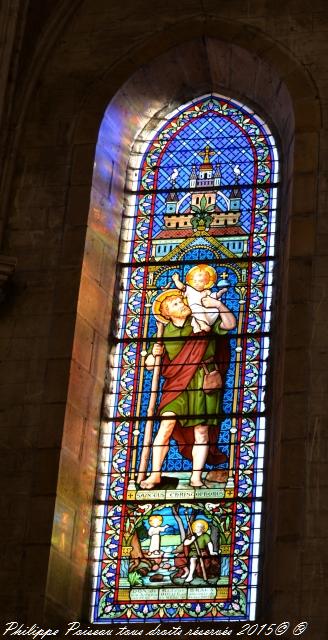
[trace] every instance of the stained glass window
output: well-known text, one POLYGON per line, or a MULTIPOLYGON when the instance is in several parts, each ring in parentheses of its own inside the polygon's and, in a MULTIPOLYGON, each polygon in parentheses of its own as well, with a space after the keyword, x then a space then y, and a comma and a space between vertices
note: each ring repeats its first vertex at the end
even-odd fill
POLYGON ((200 97, 157 120, 156 130, 150 125, 135 144, 128 173, 117 275, 117 305, 113 320, 95 511, 94 566, 92 613, 93 622, 140 621, 240 620, 255 619, 261 526, 264 450, 266 426, 266 376, 270 339, 270 321, 278 181, 278 154, 275 141, 264 121, 249 107, 215 94, 200 97))

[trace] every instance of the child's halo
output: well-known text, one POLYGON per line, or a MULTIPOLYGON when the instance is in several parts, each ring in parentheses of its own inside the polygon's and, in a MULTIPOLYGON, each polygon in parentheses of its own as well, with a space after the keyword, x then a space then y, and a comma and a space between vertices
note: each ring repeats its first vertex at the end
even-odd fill
POLYGON ((206 264, 198 264, 191 268, 186 275, 186 282, 192 286, 192 282, 194 275, 197 271, 205 271, 209 277, 209 281, 204 286, 205 290, 211 288, 217 281, 217 274, 214 268, 206 264))

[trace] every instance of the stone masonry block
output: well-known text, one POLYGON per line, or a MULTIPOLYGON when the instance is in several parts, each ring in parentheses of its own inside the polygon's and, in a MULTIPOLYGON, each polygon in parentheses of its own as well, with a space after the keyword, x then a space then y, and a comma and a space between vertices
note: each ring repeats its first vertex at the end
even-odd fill
POLYGON ((285 441, 282 443, 280 456, 281 457, 279 485, 283 488, 300 488, 304 486, 304 479, 306 462, 307 458, 306 444, 303 440, 299 439, 285 441))
POLYGON ((80 268, 69 269, 61 270, 58 275, 58 279, 56 285, 54 297, 54 311, 55 313, 76 311, 80 280, 80 268))
POLYGON ((296 587, 300 580, 301 575, 300 552, 300 546, 297 542, 281 540, 277 543, 275 553, 278 560, 275 564, 274 572, 275 576, 275 587, 278 589, 284 589, 288 588, 291 592, 296 587))
POLYGON ((284 372, 285 378, 285 391, 288 393, 296 393, 302 391, 306 392, 309 386, 309 355, 305 350, 301 348, 287 350, 285 357, 285 368, 284 372))
POLYGON ((35 466, 33 475, 32 486, 32 492, 34 496, 56 495, 56 491, 58 476, 60 453, 60 449, 43 449, 35 450, 34 455, 35 466))
POLYGON ((45 386, 45 398, 46 402, 54 403, 55 402, 63 402, 66 398, 69 378, 70 364, 69 358, 65 358, 61 359, 56 359, 48 360, 46 373, 45 386))
POLYGON ((312 172, 317 170, 318 161, 319 139, 319 134, 315 131, 300 133, 298 131, 295 137, 294 156, 294 165, 295 171, 302 173, 312 172))
POLYGON ((63 313, 61 314, 55 314, 55 321, 52 326, 50 331, 48 356, 51 358, 65 358, 70 357, 72 353, 74 330, 75 329, 74 324, 75 319, 73 313, 63 313))
POLYGON ((316 209, 316 176, 312 173, 295 173, 294 182, 292 208, 294 214, 301 214, 314 213, 316 209))
POLYGON ((90 368, 95 339, 95 329, 79 314, 77 314, 75 327, 73 351, 73 358, 88 371, 90 368))
POLYGON ((82 472, 80 460, 77 459, 68 448, 63 449, 61 454, 60 469, 58 481, 58 494, 63 502, 66 502, 78 509, 81 502, 82 486, 82 472))
POLYGON ((100 284, 104 290, 108 291, 109 303, 112 298, 112 294, 116 278, 116 264, 117 256, 115 243, 111 246, 104 247, 102 264, 101 269, 101 275, 100 284))
POLYGON ((302 537, 304 529, 304 512, 305 506, 304 497, 304 489, 290 488, 279 489, 279 509, 277 522, 278 540, 284 541, 297 541, 302 537))
POLYGON ((102 336, 96 333, 95 340, 93 346, 91 368, 91 372, 98 380, 102 385, 105 377, 105 372, 109 346, 108 345, 108 340, 102 336))
POLYGON ((101 334, 105 337, 108 335, 109 321, 110 323, 108 299, 106 292, 93 280, 84 273, 82 276, 81 284, 78 307, 78 311, 84 319, 101 334))
POLYGON ((308 76, 305 76, 304 72, 298 67, 285 76, 284 80, 291 95, 293 100, 304 99, 310 98, 308 96, 314 97, 314 88, 308 76))
POLYGON ((314 215, 308 214, 305 216, 294 216, 291 218, 290 237, 291 237, 290 244, 290 251, 292 256, 309 256, 313 255, 315 244, 316 221, 314 215))
POLYGON ((85 240, 85 227, 81 226, 71 228, 65 228, 63 242, 61 252, 61 265, 68 268, 82 265, 84 252, 85 240))
POLYGON ((95 153, 95 148, 94 144, 75 145, 73 152, 73 161, 71 175, 71 185, 91 185, 93 168, 95 153))
POLYGON ((48 335, 51 318, 50 314, 42 316, 41 318, 39 314, 37 314, 26 317, 19 316, 15 320, 15 325, 13 329, 13 333, 16 338, 29 338, 33 339, 37 337, 45 337, 48 335))
POLYGON ((87 224, 89 206, 90 198, 90 186, 75 185, 70 188, 68 196, 67 215, 67 224, 74 226, 82 226, 87 224))
POLYGON ((288 305, 287 310, 286 333, 286 348, 295 348, 304 347, 307 343, 310 337, 310 330, 312 319, 312 311, 309 305, 303 303, 293 304, 288 305))
POLYGON ((306 395, 301 392, 297 393, 292 393, 284 394, 282 401, 282 419, 283 423, 282 436, 282 440, 294 439, 298 438, 303 439, 305 436, 308 418, 308 404, 306 395))
POLYGON ((316 131, 320 128, 321 124, 320 102, 318 97, 306 97, 297 99, 294 103, 295 125, 297 131, 303 131, 301 130, 312 131, 316 131))
POLYGON ((35 445, 36 437, 36 427, 28 427, 24 428, 20 427, 13 427, 9 430, 0 431, 0 446, 6 449, 15 448, 23 448, 27 447, 31 448, 35 445))
POLYGON ((68 404, 67 407, 65 419, 65 423, 63 441, 63 447, 67 448, 72 455, 76 458, 79 458, 81 454, 83 443, 84 428, 86 419, 72 405, 68 404))
POLYGON ((316 278, 321 278, 326 279, 323 281, 327 282, 327 278, 328 270, 327 271, 328 263, 328 257, 327 255, 321 256, 319 255, 314 258, 314 267, 316 278))
POLYGON ((93 279, 100 284, 102 272, 102 267, 104 256, 104 252, 107 247, 104 244, 97 234, 93 229, 89 228, 86 235, 84 258, 84 269, 88 276, 93 279))
POLYGON ((53 524, 55 501, 54 495, 38 495, 31 498, 29 506, 29 517, 27 529, 27 540, 29 544, 49 544, 51 539, 51 535, 53 524))
POLYGON ((89 411, 89 407, 95 383, 94 377, 75 361, 72 361, 68 397, 69 401, 81 415, 87 417, 89 411))
POLYGON ((101 120, 101 114, 89 112, 81 111, 79 115, 78 120, 76 124, 75 136, 75 140, 76 144, 80 145, 89 144, 93 144, 97 137, 99 129, 99 123, 101 120))
POLYGON ((290 260, 289 264, 288 285, 288 290, 289 302, 294 303, 303 302, 307 304, 310 297, 312 278, 312 260, 309 258, 296 258, 290 260))
POLYGON ((11 429, 17 426, 21 423, 23 408, 23 404, 16 402, 16 403, 6 407, 1 407, 1 420, 2 428, 11 429))
POLYGON ((26 548, 26 552, 22 568, 22 572, 26 586, 29 590, 36 591, 38 588, 42 592, 44 588, 47 574, 50 546, 49 542, 43 544, 41 543, 33 545, 28 545, 26 548))
POLYGON ((40 426, 37 437, 37 444, 38 448, 59 448, 61 444, 62 440, 64 421, 66 406, 64 401, 64 402, 41 404, 40 426))

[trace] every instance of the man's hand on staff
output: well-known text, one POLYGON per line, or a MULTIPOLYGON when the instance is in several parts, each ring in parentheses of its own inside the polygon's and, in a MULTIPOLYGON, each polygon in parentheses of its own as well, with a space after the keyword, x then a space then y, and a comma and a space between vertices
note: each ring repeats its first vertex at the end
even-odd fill
POLYGON ((154 343, 152 350, 152 353, 148 355, 145 361, 145 364, 146 368, 150 370, 154 368, 155 364, 155 360, 156 356, 162 356, 164 352, 164 345, 160 343, 154 343))
POLYGON ((153 346, 152 353, 154 357, 158 356, 162 356, 164 351, 164 345, 159 343, 155 343, 153 346))

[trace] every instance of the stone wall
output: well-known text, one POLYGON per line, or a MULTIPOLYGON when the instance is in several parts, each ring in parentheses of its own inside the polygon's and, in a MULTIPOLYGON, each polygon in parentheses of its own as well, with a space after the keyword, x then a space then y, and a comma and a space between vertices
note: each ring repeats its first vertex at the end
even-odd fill
POLYGON ((327 55, 328 11, 323 0, 282 2, 194 0, 177 3, 167 0, 151 5, 143 0, 110 3, 99 0, 47 3, 43 18, 36 19, 32 1, 24 18, 19 63, 12 61, 11 111, 8 115, 1 203, 3 229, 1 253, 18 258, 16 274, 1 311, 1 443, 3 447, 1 506, 2 521, 1 612, 4 620, 57 623, 70 619, 88 619, 88 546, 100 416, 125 173, 133 138, 158 109, 213 89, 259 106, 280 137, 283 162, 283 182, 279 252, 281 265, 276 284, 276 299, 267 490, 267 520, 264 551, 261 618, 270 622, 310 620, 317 640, 325 637, 325 622, 319 590, 324 586, 327 538, 326 421, 327 376, 326 297, 328 270, 327 245, 327 102, 328 94, 327 55), (109 141, 103 140, 101 127, 104 116, 112 133, 109 141), (103 174, 94 169, 95 158, 106 169, 103 174), (108 183, 113 187, 108 200, 108 183))

